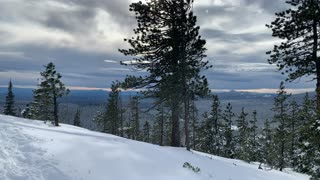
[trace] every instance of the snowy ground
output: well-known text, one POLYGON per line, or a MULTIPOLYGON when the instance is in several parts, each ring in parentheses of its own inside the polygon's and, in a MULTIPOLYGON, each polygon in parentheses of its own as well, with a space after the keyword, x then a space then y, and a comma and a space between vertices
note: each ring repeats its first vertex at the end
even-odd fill
POLYGON ((248 164, 237 160, 232 160, 195 152, 189 152, 181 148, 161 147, 154 145, 138 142, 121 138, 67 125, 61 125, 61 127, 55 127, 49 126, 39 121, 33 121, 0 115, 0 180, 130 180, 222 180, 308 180, 307 176, 295 173, 286 173, 273 170, 271 171, 259 170, 257 165, 248 164), (189 169, 183 167, 184 162, 189 162, 192 166, 200 168, 200 172, 196 173, 189 169))

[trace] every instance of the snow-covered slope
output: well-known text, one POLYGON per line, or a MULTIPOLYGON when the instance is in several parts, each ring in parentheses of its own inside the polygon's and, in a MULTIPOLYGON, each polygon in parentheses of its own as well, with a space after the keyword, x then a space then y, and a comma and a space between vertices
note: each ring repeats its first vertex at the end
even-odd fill
POLYGON ((236 160, 226 159, 195 152, 189 152, 181 148, 161 147, 154 145, 138 142, 121 138, 67 125, 61 125, 61 127, 54 127, 46 125, 42 122, 22 119, 0 115, 0 179, 3 180, 212 180, 308 180, 307 176, 299 174, 285 173, 274 170, 270 171, 258 170, 257 165, 252 165, 236 160), (196 173, 189 169, 182 166, 186 162, 190 163, 192 166, 200 168, 200 172, 196 173))

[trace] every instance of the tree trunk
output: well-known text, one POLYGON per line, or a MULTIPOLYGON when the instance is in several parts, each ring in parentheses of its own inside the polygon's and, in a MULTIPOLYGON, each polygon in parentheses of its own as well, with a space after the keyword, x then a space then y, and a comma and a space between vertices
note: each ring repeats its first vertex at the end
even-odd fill
POLYGON ((123 100, 119 99, 120 107, 120 136, 123 137, 124 137, 124 132, 123 127, 124 129, 123 124, 123 106, 122 101, 123 100))
POLYGON ((163 146, 163 142, 164 132, 164 108, 162 103, 161 106, 161 113, 160 128, 160 141, 159 145, 162 146, 163 146))
POLYGON ((58 109, 57 98, 55 94, 53 98, 54 104, 54 120, 55 126, 59 126, 58 113, 58 109))
POLYGON ((318 117, 320 113, 320 64, 318 56, 317 58, 318 44, 318 32, 317 23, 318 19, 314 19, 313 22, 313 60, 315 61, 316 65, 316 78, 317 82, 316 85, 317 109, 318 117))
POLYGON ((178 103, 173 102, 175 103, 173 103, 172 112, 172 131, 171 146, 175 147, 179 147, 181 146, 180 141, 180 133, 179 116, 179 108, 178 103))
POLYGON ((192 103, 192 122, 193 120, 192 125, 193 123, 192 127, 193 125, 192 129, 193 127, 192 132, 192 141, 193 149, 196 149, 196 138, 195 140, 196 134, 196 121, 195 117, 196 119, 195 114, 195 103, 193 98, 192 103))
POLYGON ((185 108, 185 142, 186 148, 189 152, 190 150, 190 144, 189 129, 189 99, 187 95, 185 98, 185 104, 184 102, 185 108))

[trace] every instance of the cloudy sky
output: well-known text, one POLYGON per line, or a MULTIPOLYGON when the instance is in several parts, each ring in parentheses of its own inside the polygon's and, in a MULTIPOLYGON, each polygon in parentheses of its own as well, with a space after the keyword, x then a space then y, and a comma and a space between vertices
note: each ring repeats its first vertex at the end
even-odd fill
MULTIPOLYGON (((23 87, 35 86, 39 77, 39 72, 43 70, 43 66, 49 62, 54 62, 58 70, 63 76, 66 85, 76 87, 107 88, 113 80, 122 80, 126 74, 134 74, 138 75, 143 74, 118 63, 122 60, 130 60, 117 51, 128 46, 122 39, 132 36, 132 30, 136 24, 133 14, 128 11, 129 4, 135 0, 0 0, 0 86, 5 86, 11 77, 16 86, 23 87)), ((275 68, 267 63, 265 52, 272 49, 273 45, 278 40, 271 37, 271 31, 264 26, 274 20, 274 13, 287 8, 282 0, 195 0, 194 10, 198 18, 198 24, 201 28, 201 34, 207 41, 207 50, 208 59, 214 67, 204 73, 209 80, 211 89, 272 89, 277 88, 281 80, 286 79, 275 68)), ((314 88, 314 82, 306 83, 307 79, 302 79, 288 85, 289 88, 314 88)))

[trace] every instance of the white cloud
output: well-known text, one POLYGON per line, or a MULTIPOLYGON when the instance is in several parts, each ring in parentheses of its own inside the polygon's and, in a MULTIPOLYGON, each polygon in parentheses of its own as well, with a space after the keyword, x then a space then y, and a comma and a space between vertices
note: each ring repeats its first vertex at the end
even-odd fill
POLYGON ((104 60, 104 62, 109 63, 120 63, 114 60, 104 60))
POLYGON ((100 70, 105 71, 132 71, 130 69, 124 68, 100 68, 100 70))

